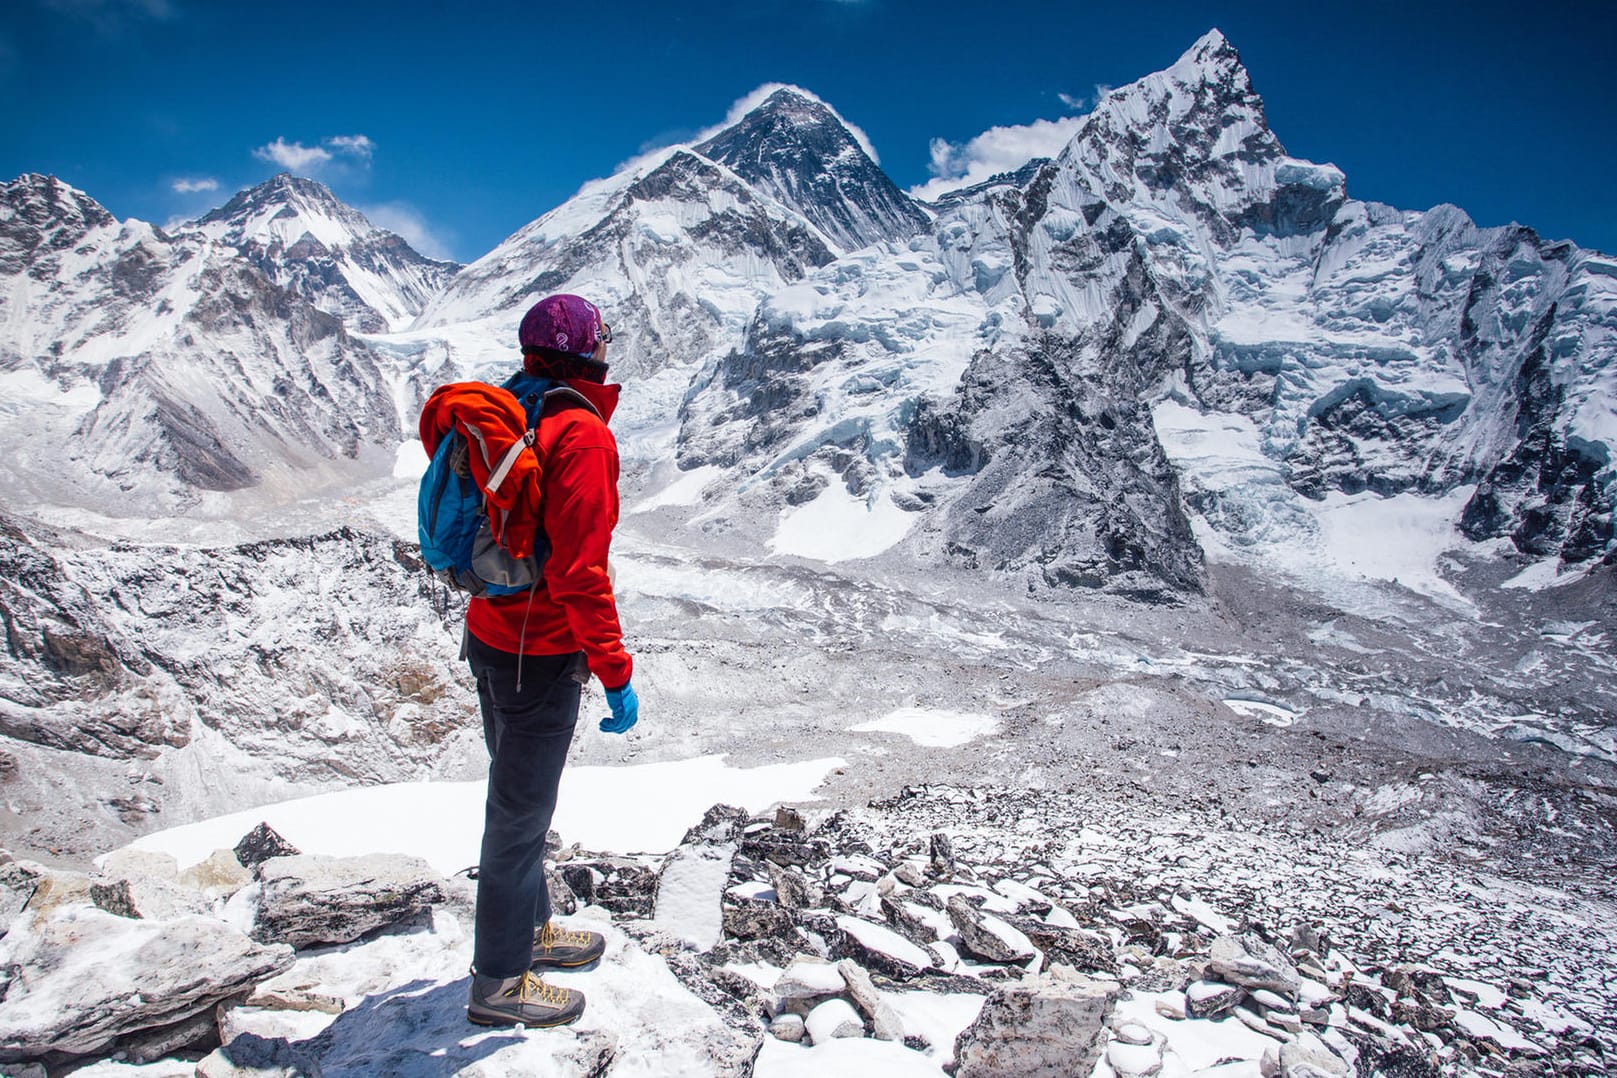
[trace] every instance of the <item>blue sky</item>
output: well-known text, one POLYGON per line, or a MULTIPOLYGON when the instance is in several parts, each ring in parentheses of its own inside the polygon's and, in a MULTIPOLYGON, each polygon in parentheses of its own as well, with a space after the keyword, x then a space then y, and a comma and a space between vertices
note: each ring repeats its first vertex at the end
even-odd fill
POLYGON ((1555 237, 1617 253, 1617 110, 1608 69, 1617 53, 1617 3, 1601 0, 1536 3, 1226 3, 826 0, 476 4, 428 1, 234 3, 223 0, 4 0, 0 23, 0 177, 50 172, 83 189, 117 215, 161 222, 198 215, 291 164, 432 254, 468 261, 628 158, 722 121, 734 102, 765 82, 793 83, 814 91, 870 137, 888 174, 907 189, 1061 139, 1100 91, 1164 68, 1214 25, 1241 51, 1277 135, 1294 156, 1336 163, 1347 175, 1350 194, 1414 210, 1453 201, 1486 226, 1516 220, 1555 237))

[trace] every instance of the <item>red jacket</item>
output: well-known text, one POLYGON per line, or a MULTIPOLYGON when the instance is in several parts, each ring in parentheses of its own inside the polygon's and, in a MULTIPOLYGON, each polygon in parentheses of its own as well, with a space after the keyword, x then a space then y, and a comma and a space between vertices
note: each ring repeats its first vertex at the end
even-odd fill
POLYGON ((600 414, 578 405, 549 405, 538 424, 536 450, 542 463, 540 484, 544 531, 552 546, 541 584, 529 592, 494 598, 472 598, 467 609, 467 629, 483 643, 506 652, 551 655, 584 650, 591 671, 608 688, 620 688, 630 680, 634 663, 622 645, 622 633, 607 567, 611 535, 619 517, 617 445, 607 425, 617 403, 620 387, 573 380, 566 383, 590 401, 600 414))

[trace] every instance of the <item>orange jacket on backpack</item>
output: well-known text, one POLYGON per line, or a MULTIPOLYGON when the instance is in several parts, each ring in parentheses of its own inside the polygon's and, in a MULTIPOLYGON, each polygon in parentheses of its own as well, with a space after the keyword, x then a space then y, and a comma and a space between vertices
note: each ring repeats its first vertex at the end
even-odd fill
POLYGON ((527 418, 523 407, 508 390, 481 382, 459 382, 438 387, 424 405, 419 424, 421 440, 429 458, 435 454, 441 439, 458 428, 471 447, 468 457, 473 479, 484 493, 493 536, 518 559, 531 556, 541 497, 540 462, 532 452, 518 452, 505 475, 497 471, 512 449, 521 445, 527 433, 527 418))
MULTIPOLYGON (((552 546, 539 587, 511 596, 471 598, 467 614, 467 629, 482 642, 505 652, 554 655, 584 650, 591 672, 608 688, 620 688, 630 680, 634 663, 622 645, 622 633, 607 567, 611 537, 619 515, 618 483, 619 457, 615 439, 607 425, 618 400, 619 386, 569 380, 566 384, 586 398, 596 411, 577 404, 548 405, 537 427, 538 482, 544 532, 552 546)), ((531 531, 538 521, 525 524, 531 531)))

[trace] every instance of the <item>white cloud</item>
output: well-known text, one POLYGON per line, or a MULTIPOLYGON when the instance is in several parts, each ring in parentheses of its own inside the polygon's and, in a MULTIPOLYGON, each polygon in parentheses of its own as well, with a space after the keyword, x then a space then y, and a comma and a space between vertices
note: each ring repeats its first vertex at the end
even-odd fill
POLYGON ((368 162, 372 157, 376 144, 364 134, 348 136, 336 136, 322 140, 325 146, 336 152, 356 157, 368 162))
POLYGON ((377 146, 368 136, 358 134, 327 137, 318 146, 305 146, 299 142, 288 142, 281 137, 253 151, 255 157, 277 164, 284 169, 296 172, 312 172, 332 162, 337 155, 353 158, 362 166, 368 166, 377 146))
POLYGON ((332 159, 332 153, 319 147, 306 147, 297 142, 288 143, 283 138, 279 137, 272 142, 253 151, 255 157, 271 162, 291 171, 305 171, 327 163, 332 159))
POLYGON ((417 251, 427 257, 444 260, 454 260, 449 244, 454 238, 453 233, 443 232, 431 226, 419 210, 405 202, 395 201, 362 208, 361 212, 376 226, 399 235, 417 251))
POLYGON ((199 192, 208 192, 218 190, 220 185, 219 181, 214 178, 208 177, 196 179, 183 178, 174 180, 171 185, 171 189, 176 193, 185 194, 199 192))
POLYGON ((1036 157, 1055 157, 1072 138, 1087 117, 1071 116, 1052 121, 1040 119, 1026 125, 995 127, 962 144, 936 138, 931 141, 931 171, 934 178, 925 184, 909 189, 910 196, 930 201, 950 191, 982 182, 999 173, 1014 171, 1036 157))
POLYGON ((1076 96, 1063 92, 1057 94, 1060 101, 1070 109, 1077 111, 1087 108, 1087 99, 1082 96, 1076 96))

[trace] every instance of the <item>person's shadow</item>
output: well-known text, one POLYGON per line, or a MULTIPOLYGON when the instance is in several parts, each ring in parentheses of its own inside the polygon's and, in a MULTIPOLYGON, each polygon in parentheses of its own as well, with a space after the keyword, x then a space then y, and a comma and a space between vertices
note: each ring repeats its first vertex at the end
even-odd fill
POLYGON ((373 1078, 382 1074, 399 1078, 445 1078, 531 1037, 544 1036, 553 1056, 576 1056, 581 1062, 580 1073, 597 1073, 611 1062, 617 1047, 599 1031, 484 1029, 468 1024, 465 1011, 470 978, 444 983, 419 979, 367 998, 357 1006, 343 1013, 320 1034, 291 1046, 318 1065, 322 1078, 373 1078))

